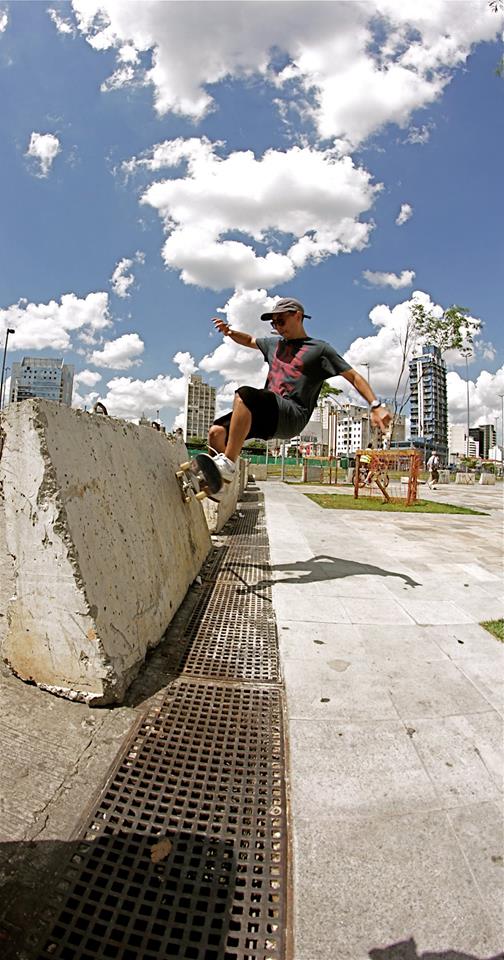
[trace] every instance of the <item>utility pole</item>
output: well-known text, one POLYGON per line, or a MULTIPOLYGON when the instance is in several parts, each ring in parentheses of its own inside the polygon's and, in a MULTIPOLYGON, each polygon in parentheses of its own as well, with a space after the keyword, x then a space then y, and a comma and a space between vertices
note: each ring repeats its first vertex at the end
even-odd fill
POLYGON ((3 392, 4 378, 7 349, 9 335, 15 333, 15 330, 11 328, 7 328, 5 338, 3 356, 2 368, 0 380, 0 409, 2 409, 2 402, 3 392))

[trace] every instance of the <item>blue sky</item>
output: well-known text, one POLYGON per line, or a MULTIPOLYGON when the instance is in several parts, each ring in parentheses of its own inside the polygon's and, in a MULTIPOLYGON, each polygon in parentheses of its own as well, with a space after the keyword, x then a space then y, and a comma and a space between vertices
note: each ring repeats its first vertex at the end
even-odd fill
MULTIPOLYGON (((99 396, 117 416, 160 415, 168 427, 180 416, 186 375, 197 370, 218 388, 221 409, 227 408, 237 382, 261 385, 264 372, 257 352, 240 350, 213 333, 210 318, 223 309, 234 326, 265 335, 257 315, 279 295, 299 296, 313 317, 308 332, 332 342, 355 366, 369 362, 373 387, 387 397, 392 394, 400 357, 398 342, 415 291, 430 308, 463 304, 484 324, 470 368, 472 422, 495 422, 504 388, 502 302, 502 104, 504 81, 494 73, 501 54, 502 17, 491 13, 486 2, 432 2, 426 11, 414 3, 379 0, 368 3, 127 3, 77 0, 73 3, 0 3, 0 82, 2 86, 0 174, 3 185, 0 290, 0 337, 12 325, 8 364, 26 355, 63 356, 77 368, 76 404, 90 404, 99 396)), ((460 358, 448 356, 450 419, 465 422, 465 385, 460 358)))

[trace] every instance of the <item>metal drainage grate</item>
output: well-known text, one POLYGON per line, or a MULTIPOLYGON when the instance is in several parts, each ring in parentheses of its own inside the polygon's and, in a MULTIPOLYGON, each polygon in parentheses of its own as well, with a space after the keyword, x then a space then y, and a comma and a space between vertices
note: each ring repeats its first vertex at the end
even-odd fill
POLYGON ((184 632, 185 638, 189 641, 181 665, 181 671, 189 675, 223 679, 233 679, 260 682, 279 682, 279 661, 276 623, 269 600, 246 585, 239 585, 235 583, 217 583, 211 594, 202 596, 201 602, 197 605, 184 632))
POLYGON ((170 956, 192 960, 279 960, 284 956, 286 915, 286 831, 282 718, 280 692, 272 686, 259 688, 178 681, 172 688, 173 696, 151 711, 106 790, 87 831, 59 886, 64 892, 60 913, 38 956, 39 960, 155 960, 170 956))
POLYGON ((246 538, 258 544, 268 545, 268 540, 263 508, 256 504, 248 506, 246 506, 231 518, 223 529, 223 532, 232 535, 233 541, 238 537, 246 538))

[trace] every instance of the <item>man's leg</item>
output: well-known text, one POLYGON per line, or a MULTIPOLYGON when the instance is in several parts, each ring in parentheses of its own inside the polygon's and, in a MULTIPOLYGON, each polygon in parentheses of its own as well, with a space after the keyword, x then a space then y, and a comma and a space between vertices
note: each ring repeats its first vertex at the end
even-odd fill
POLYGON ((210 428, 208 435, 208 445, 210 449, 215 451, 218 453, 224 453, 226 448, 226 428, 217 424, 213 424, 210 428))
POLYGON ((228 459, 234 462, 238 459, 245 441, 249 433, 252 422, 252 414, 239 395, 238 393, 235 396, 229 430, 229 434, 224 453, 228 459))

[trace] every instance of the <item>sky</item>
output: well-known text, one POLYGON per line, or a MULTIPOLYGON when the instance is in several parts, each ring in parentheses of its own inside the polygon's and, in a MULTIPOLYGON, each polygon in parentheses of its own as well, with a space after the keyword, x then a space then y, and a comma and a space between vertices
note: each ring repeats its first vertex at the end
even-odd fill
MULTIPOLYGON (((229 409, 238 384, 264 385, 265 369, 260 352, 238 347, 213 330, 212 317, 219 316, 253 335, 271 335, 259 316, 283 295, 298 297, 310 316, 306 332, 331 343, 385 398, 394 395, 407 321, 414 301, 438 315, 453 304, 464 306, 481 325, 468 366, 471 425, 494 422, 501 438, 504 371, 502 184, 504 78, 496 73, 502 54, 504 10, 480 0, 371 0, 232 2, 81 0, 57 4, 0 0, 0 182, 2 189, 0 240, 0 344, 11 327, 6 366, 26 355, 60 357, 76 366, 74 404, 89 408, 99 398, 113 416, 159 417, 169 430, 181 423, 187 375, 197 373, 217 388, 218 413, 229 409)), ((447 353, 449 420, 466 423, 466 365, 462 355, 447 353)), ((333 382, 354 400, 351 386, 341 378, 333 382)))

